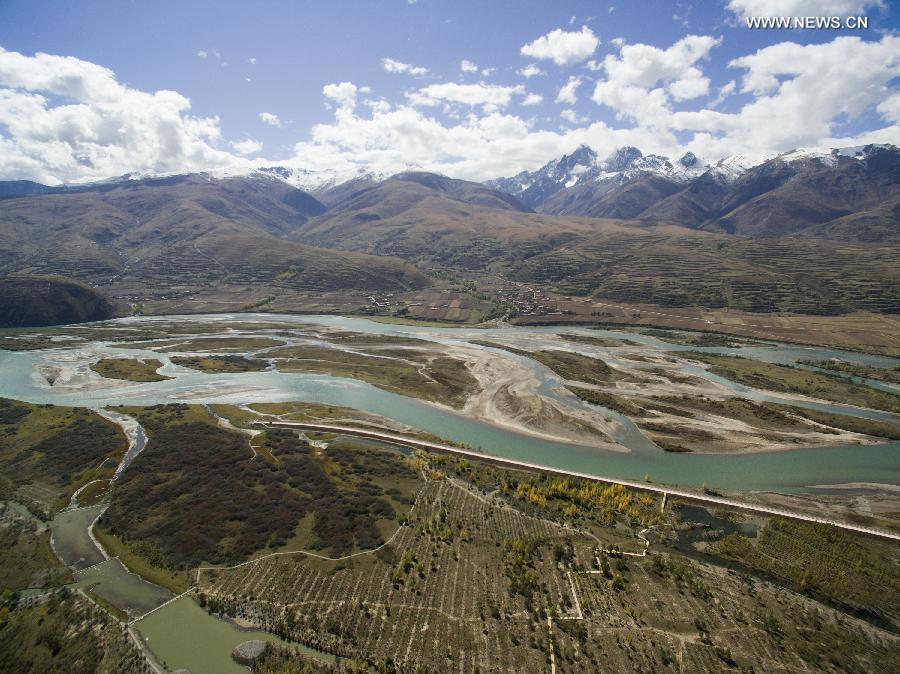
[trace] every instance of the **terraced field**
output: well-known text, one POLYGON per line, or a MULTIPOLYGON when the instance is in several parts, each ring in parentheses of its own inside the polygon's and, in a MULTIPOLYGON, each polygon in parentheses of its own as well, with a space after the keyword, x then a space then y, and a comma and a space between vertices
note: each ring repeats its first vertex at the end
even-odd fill
POLYGON ((515 273, 520 280, 557 285, 564 293, 638 304, 642 303, 676 307, 684 306, 725 307, 763 313, 780 311, 813 314, 838 314, 861 309, 889 313, 900 313, 900 278, 892 261, 899 253, 862 246, 842 246, 803 240, 755 240, 716 236, 693 236, 680 231, 676 234, 656 233, 603 236, 530 257, 515 273))

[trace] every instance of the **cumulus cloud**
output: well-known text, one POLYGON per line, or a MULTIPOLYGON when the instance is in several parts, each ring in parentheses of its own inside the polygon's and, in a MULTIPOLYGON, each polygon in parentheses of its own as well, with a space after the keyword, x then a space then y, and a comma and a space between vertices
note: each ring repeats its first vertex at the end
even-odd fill
POLYGON ((560 89, 556 98, 556 103, 565 103, 573 105, 577 102, 577 90, 582 82, 582 78, 575 76, 570 76, 568 80, 560 89))
POLYGON ((571 109, 565 109, 560 113, 560 117, 571 124, 579 124, 588 121, 586 117, 578 115, 576 111, 571 109))
POLYGON ((354 84, 350 82, 335 83, 324 85, 322 92, 325 98, 336 103, 339 109, 354 109, 356 102, 357 93, 370 93, 369 87, 358 87, 354 84))
POLYGON ((251 139, 246 139, 246 140, 230 143, 234 150, 241 155, 251 155, 257 153, 262 150, 263 144, 259 141, 251 139))
POLYGON ((206 59, 209 55, 207 51, 203 50, 199 50, 197 53, 197 56, 202 59, 206 59))
POLYGON ((632 44, 620 43, 618 56, 609 54, 602 63, 607 79, 597 82, 593 96, 594 102, 613 108, 620 119, 627 119, 650 126, 666 126, 671 112, 671 102, 693 99, 708 93, 709 81, 696 64, 707 57, 709 53, 721 41, 710 36, 688 35, 666 49, 644 44, 632 44))
POLYGON ((529 79, 532 77, 544 74, 542 70, 536 64, 532 63, 516 71, 527 79, 529 79))
POLYGON ((721 87, 720 87, 716 97, 709 103, 710 107, 714 108, 721 104, 727 98, 735 92, 737 88, 737 84, 735 80, 730 80, 730 81, 721 87))
POLYGON ((672 124, 675 129, 694 131, 696 147, 708 154, 751 151, 755 148, 786 150, 801 146, 827 146, 853 143, 853 139, 835 138, 835 130, 841 120, 857 119, 874 105, 884 119, 895 122, 873 137, 883 140, 864 140, 873 136, 861 135, 857 142, 900 142, 900 129, 891 115, 897 90, 891 88, 893 80, 900 75, 900 36, 886 35, 876 42, 866 42, 855 36, 841 36, 827 43, 802 45, 791 42, 775 44, 731 61, 729 67, 744 70, 739 90, 754 97, 738 111, 730 114, 710 110, 675 112, 672 124))
POLYGON ((6 179, 27 178, 50 184, 98 179, 136 171, 161 173, 194 171, 226 166, 234 162, 235 156, 214 147, 221 134, 219 118, 190 115, 190 100, 175 91, 142 92, 120 84, 109 69, 80 59, 39 53, 29 56, 0 48, 0 175, 6 179))
POLYGON ((393 73, 407 74, 415 76, 420 76, 430 73, 429 69, 425 67, 417 66, 389 58, 382 58, 382 67, 386 72, 393 73))
POLYGON ((478 72, 479 68, 476 64, 468 60, 463 59, 460 64, 460 71, 467 73, 471 73, 478 72))
MULTIPOLYGON (((544 100, 521 85, 449 82, 414 88, 396 100, 387 100, 350 81, 323 86, 322 97, 332 112, 328 120, 309 129, 309 139, 296 144, 289 156, 261 157, 262 145, 250 138, 233 141, 224 137, 219 118, 191 115, 189 99, 174 91, 142 92, 120 84, 109 69, 73 58, 39 54, 33 57, 0 50, 0 179, 31 179, 50 184, 105 178, 129 172, 168 173, 281 165, 304 169, 401 171, 412 166, 467 179, 482 180, 535 168, 586 143, 602 155, 629 144, 648 152, 680 157, 687 149, 712 161, 733 153, 784 151, 799 146, 833 146, 900 141, 900 97, 896 84, 900 71, 900 36, 886 34, 873 41, 844 35, 816 45, 782 42, 736 58, 728 64, 733 75, 713 90, 701 67, 718 42, 709 36, 688 36, 668 48, 615 42, 615 52, 602 60, 593 99, 615 110, 618 122, 589 121, 567 103, 557 119, 526 117, 534 108, 516 108, 523 116, 508 112, 515 102, 522 106, 538 105, 544 100), (856 118, 863 120, 865 132, 844 132, 856 118), (729 95, 729 113, 715 107, 729 95)), ((276 127, 282 123, 277 114, 263 111, 259 119, 276 127)), ((565 88, 575 78, 567 77, 559 83, 565 88)))
POLYGON ((522 55, 538 59, 551 60, 557 65, 562 66, 584 61, 593 54, 600 42, 588 26, 582 26, 581 31, 570 32, 559 29, 554 30, 521 47, 520 51, 522 55))
POLYGON ((276 114, 268 112, 260 112, 258 116, 264 122, 272 126, 279 127, 281 126, 281 122, 280 118, 276 114))
POLYGON ((900 93, 891 96, 877 105, 876 109, 880 116, 887 121, 900 125, 900 93))
POLYGON ((612 129, 600 121, 585 127, 552 131, 533 128, 529 122, 517 116, 496 111, 480 115, 470 113, 457 122, 448 124, 412 106, 398 106, 386 112, 373 111, 370 117, 356 114, 336 115, 333 122, 314 126, 309 141, 297 144, 294 149, 296 162, 301 166, 351 172, 360 168, 375 166, 387 173, 401 171, 411 166, 472 180, 483 180, 541 166, 549 159, 573 151, 581 144, 587 144, 603 154, 623 145, 635 145, 648 151, 675 154, 678 140, 672 135, 639 129, 612 129))
POLYGON ((742 18, 751 17, 786 16, 846 16, 862 14, 867 8, 884 5, 882 0, 729 0, 726 6, 730 11, 742 18))
POLYGON ((406 94, 412 106, 435 106, 443 102, 460 104, 470 106, 487 106, 493 109, 501 108, 507 106, 514 95, 524 93, 523 85, 509 86, 487 84, 482 82, 477 84, 462 84, 451 82, 430 85, 406 94))

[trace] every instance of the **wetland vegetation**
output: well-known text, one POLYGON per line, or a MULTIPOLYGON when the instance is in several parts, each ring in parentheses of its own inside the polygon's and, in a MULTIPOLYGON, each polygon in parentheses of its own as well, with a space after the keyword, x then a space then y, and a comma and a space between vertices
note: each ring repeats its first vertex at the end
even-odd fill
POLYGON ((746 386, 779 392, 795 393, 837 402, 888 411, 896 413, 900 412, 900 395, 876 389, 849 381, 845 378, 788 366, 731 356, 691 352, 684 356, 708 364, 711 372, 746 386))
POLYGON ((98 374, 106 378, 140 382, 162 381, 169 378, 156 372, 162 365, 161 361, 153 359, 108 358, 104 358, 91 365, 91 369, 98 374))
POLYGON ((464 362, 458 359, 423 350, 405 350, 388 354, 383 352, 367 353, 310 345, 299 345, 276 349, 266 354, 276 360, 276 367, 283 372, 307 372, 359 379, 389 391, 459 407, 477 387, 477 381, 469 372, 464 362))
POLYGON ((268 361, 257 358, 250 358, 238 355, 205 355, 203 356, 173 356, 171 359, 174 364, 208 373, 227 373, 254 372, 266 370, 269 366, 268 361))

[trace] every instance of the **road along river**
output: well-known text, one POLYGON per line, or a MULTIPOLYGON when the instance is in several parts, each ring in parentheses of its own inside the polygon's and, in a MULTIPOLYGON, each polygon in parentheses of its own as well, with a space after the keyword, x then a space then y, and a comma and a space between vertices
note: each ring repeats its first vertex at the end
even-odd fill
MULTIPOLYGON (((748 503, 739 500, 681 489, 628 480, 607 477, 603 480, 642 490, 660 494, 677 496, 710 505, 731 507, 769 515, 778 515, 800 520, 830 525, 883 538, 900 541, 900 534, 884 530, 850 524, 837 520, 796 513, 773 507, 748 503)), ((345 426, 300 422, 272 421, 274 422, 256 422, 261 425, 327 433, 336 433, 383 441, 413 448, 450 453, 475 459, 484 458, 482 453, 452 446, 404 436, 400 434, 374 431, 345 426)), ((496 459, 499 464, 528 469, 538 469, 581 478, 593 479, 598 476, 555 469, 510 459, 496 459)))
MULTIPOLYGON (((41 403, 103 407, 121 404, 144 405, 179 402, 243 404, 257 402, 310 401, 355 408, 387 417, 446 439, 477 448, 486 455, 601 477, 641 480, 649 474, 654 483, 742 491, 812 491, 813 487, 854 483, 900 485, 900 443, 828 446, 736 455, 666 453, 653 446, 626 418, 599 407, 606 416, 619 420, 618 451, 518 432, 446 408, 379 389, 362 381, 323 375, 270 371, 230 374, 205 374, 172 364, 168 354, 150 350, 123 349, 107 342, 82 342, 59 349, 29 352, 0 351, 0 396, 41 403), (39 367, 62 362, 83 370, 99 357, 154 357, 165 363, 160 371, 173 379, 146 383, 112 382, 89 374, 86 386, 50 386, 40 373, 39 367)), ((843 358, 882 367, 895 367, 900 361, 884 357, 792 345, 759 342, 740 349, 684 347, 632 332, 549 327, 479 329, 424 327, 386 324, 350 317, 240 314, 173 317, 146 317, 117 320, 115 326, 148 327, 174 321, 236 325, 248 321, 287 323, 302 328, 314 325, 362 333, 420 338, 450 347, 457 345, 483 349, 470 340, 489 340, 514 345, 527 342, 531 348, 561 348, 560 332, 629 340, 649 350, 674 353, 686 350, 738 354, 762 360, 785 363, 843 358)), ((543 395, 566 397, 566 404, 599 409, 559 393, 560 379, 537 362, 521 356, 529 364, 543 395)), ((740 386, 697 368, 685 372, 728 387, 736 394, 753 399, 784 402, 790 399, 740 386)), ((806 407, 896 422, 897 415, 836 404, 789 401, 806 407)), ((565 343, 565 349, 597 355, 592 347, 565 343)), ((604 352, 603 357, 615 364, 614 357, 604 352)))

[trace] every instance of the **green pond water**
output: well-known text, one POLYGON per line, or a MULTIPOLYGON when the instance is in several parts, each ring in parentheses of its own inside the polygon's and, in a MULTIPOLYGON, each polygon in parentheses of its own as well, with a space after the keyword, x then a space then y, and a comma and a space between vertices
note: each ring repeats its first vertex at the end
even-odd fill
POLYGON ((102 562, 105 558, 89 536, 88 529, 93 521, 104 511, 106 505, 98 505, 60 513, 50 522, 51 532, 51 542, 54 550, 61 560, 68 566, 77 570, 83 569, 102 562))
POLYGON ((334 658, 310 649, 284 641, 268 633, 260 631, 243 631, 230 623, 211 616, 190 597, 185 596, 134 624, 139 636, 159 662, 169 670, 188 668, 192 674, 246 674, 248 669, 232 660, 230 655, 233 648, 244 641, 253 640, 263 640, 290 646, 320 660, 335 662, 334 658))
POLYGON ((161 605, 173 597, 172 593, 164 588, 149 582, 132 573, 117 559, 109 559, 84 570, 76 572, 76 585, 102 598, 114 606, 124 611, 131 617, 138 617, 161 605))

